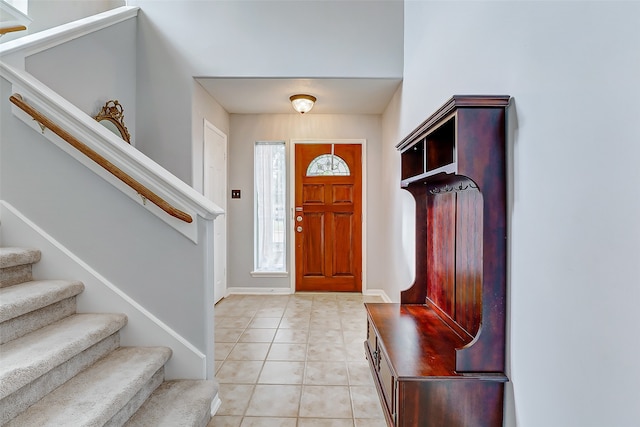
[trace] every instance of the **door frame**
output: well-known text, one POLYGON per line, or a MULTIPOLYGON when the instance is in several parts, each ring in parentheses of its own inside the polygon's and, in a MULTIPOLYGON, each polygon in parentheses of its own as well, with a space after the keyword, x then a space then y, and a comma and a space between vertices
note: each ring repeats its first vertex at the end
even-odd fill
POLYGON ((362 208, 362 235, 361 278, 362 282, 361 287, 361 293, 365 295, 367 288, 366 261, 367 221, 367 160, 366 139, 291 139, 289 146, 289 176, 290 176, 288 200, 290 210, 289 245, 289 250, 291 254, 289 258, 290 292, 295 293, 296 268, 295 251, 295 214, 294 210, 295 204, 295 146, 298 144, 354 144, 361 145, 362 177, 362 192, 361 196, 362 208))
MULTIPOLYGON (((202 194, 208 198, 207 192, 208 184, 206 181, 207 175, 207 165, 208 157, 207 152, 208 148, 207 135, 207 130, 211 131, 220 137, 224 142, 224 150, 225 154, 223 162, 225 179, 223 193, 224 205, 222 206, 224 213, 216 218, 222 220, 224 225, 224 247, 222 250, 224 254, 223 266, 223 279, 221 296, 216 292, 215 271, 215 250, 219 248, 214 248, 214 260, 210 260, 214 266, 212 279, 214 288, 214 304, 223 298, 227 296, 228 288, 227 277, 228 279, 228 229, 227 212, 228 202, 227 198, 229 177, 228 179, 228 138, 226 134, 205 118, 203 125, 202 166, 202 194)), ((215 224, 214 226, 214 235, 215 233, 215 224)))

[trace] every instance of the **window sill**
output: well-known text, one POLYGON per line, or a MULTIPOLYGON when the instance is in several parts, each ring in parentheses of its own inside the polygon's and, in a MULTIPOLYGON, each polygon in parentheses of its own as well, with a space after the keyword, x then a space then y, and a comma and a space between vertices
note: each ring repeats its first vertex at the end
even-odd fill
POLYGON ((253 277, 272 277, 276 278, 283 277, 289 277, 288 272, 275 272, 257 271, 253 271, 249 274, 253 277))

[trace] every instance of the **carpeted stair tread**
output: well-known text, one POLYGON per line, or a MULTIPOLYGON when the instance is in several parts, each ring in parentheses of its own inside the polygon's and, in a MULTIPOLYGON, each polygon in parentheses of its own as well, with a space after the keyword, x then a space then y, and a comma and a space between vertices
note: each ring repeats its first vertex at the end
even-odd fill
POLYGON ((149 426, 160 427, 185 427, 206 426, 210 418, 211 404, 212 399, 216 392, 217 387, 215 382, 202 380, 177 380, 173 381, 165 381, 149 398, 129 421, 125 425, 125 427, 145 427, 149 426))
POLYGON ((0 400, 54 368, 60 365, 94 344, 120 330, 127 322, 126 316, 122 314, 75 314, 7 343, 0 345, 0 400))
POLYGON ((50 280, 45 280, 41 281, 33 281, 7 287, 0 289, 0 323, 47 306, 67 298, 80 294, 84 290, 84 285, 78 281, 50 280))
POLYGON ((27 248, 7 247, 2 247, 0 250, 0 268, 4 268, 35 263, 39 261, 41 257, 41 253, 39 250, 27 248))
POLYGON ((108 423, 154 376, 171 356, 171 349, 164 347, 120 347, 71 379, 30 407, 24 412, 9 422, 6 426, 72 426, 76 427, 89 426, 102 426, 108 423))

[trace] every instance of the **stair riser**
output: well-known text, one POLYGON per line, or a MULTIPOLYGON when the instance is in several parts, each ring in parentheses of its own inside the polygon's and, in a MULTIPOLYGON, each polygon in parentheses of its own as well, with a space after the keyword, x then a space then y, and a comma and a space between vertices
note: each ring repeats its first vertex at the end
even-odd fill
POLYGON ((0 287, 5 287, 26 282, 32 280, 32 268, 31 263, 27 265, 22 265, 7 267, 0 269, 0 287))
POLYGON ((124 427, 173 427, 177 426, 206 427, 211 419, 211 404, 213 398, 217 398, 218 386, 214 381, 194 380, 172 380, 165 382, 159 386, 133 417, 128 420, 124 427))
POLYGON ((0 326, 0 345, 12 340, 18 338, 47 325, 69 316, 76 312, 76 297, 71 297, 45 307, 4 322, 0 326))
POLYGON ((22 412, 30 406, 77 374, 120 346, 119 332, 117 332, 95 344, 74 357, 8 396, 0 401, 0 426, 4 424, 22 412))
POLYGON ((112 419, 103 426, 106 427, 120 427, 137 411, 156 388, 158 388, 164 379, 164 367, 161 367, 151 378, 131 399, 112 419))

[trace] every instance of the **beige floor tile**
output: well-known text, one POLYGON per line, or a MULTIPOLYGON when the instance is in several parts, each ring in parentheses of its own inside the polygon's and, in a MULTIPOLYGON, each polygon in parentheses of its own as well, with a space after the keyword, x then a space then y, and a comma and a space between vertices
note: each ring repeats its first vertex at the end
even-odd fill
POLYGON ((307 343, 309 334, 308 329, 289 329, 280 327, 277 331, 273 341, 275 343, 307 343))
MULTIPOLYGON (((307 346, 306 344, 286 343, 277 343, 274 338, 274 342, 271 346, 266 360, 294 361, 305 361, 306 357, 306 350, 307 346)), ((276 339, 279 337, 276 333, 276 339)))
POLYGON ((299 414, 300 417, 319 418, 352 418, 351 400, 349 393, 349 388, 344 386, 320 386, 304 385, 302 391, 299 414))
POLYGON ((348 378, 346 362, 319 362, 309 361, 306 368, 304 383, 308 385, 348 385, 348 378))
POLYGON ((215 325, 217 328, 234 329, 243 329, 247 327, 252 319, 252 316, 217 316, 215 319, 215 325))
POLYGON ((256 361, 265 359, 270 347, 270 343, 244 343, 238 342, 233 348, 227 356, 227 360, 252 360, 256 361))
POLYGON ((297 418, 288 418, 266 417, 245 417, 242 421, 241 427, 296 427, 297 422, 297 418))
POLYGON ((299 418, 298 423, 298 427, 353 427, 354 425, 352 419, 330 419, 308 418, 299 418))
POLYGON ((264 362, 262 361, 238 361, 226 360, 219 369, 216 376, 218 382, 222 383, 245 384, 255 384, 257 380, 264 362))
POLYGON ((309 342, 319 342, 331 344, 343 344, 343 332, 339 329, 334 329, 310 328, 309 333, 309 342))
POLYGON ((362 386, 374 386, 373 378, 368 361, 351 361, 347 362, 349 377, 349 384, 353 386, 362 386))
POLYGON ((301 392, 301 386, 297 385, 268 385, 258 384, 255 389, 246 412, 245 416, 276 417, 296 417, 299 405, 301 392))
POLYGON ((207 427, 386 427, 369 367, 364 355, 364 342, 366 338, 366 314, 362 301, 382 302, 380 298, 363 297, 359 294, 329 293, 299 293, 289 296, 232 295, 219 302, 215 310, 215 358, 216 378, 219 382, 222 405, 207 427))
POLYGON ((216 328, 214 332, 214 338, 216 343, 236 343, 244 331, 244 329, 234 329, 220 328, 216 328))
POLYGON ((216 414, 217 415, 236 415, 240 416, 244 415, 255 386, 251 385, 237 384, 225 384, 221 383, 219 386, 219 393, 222 403, 216 414))
POLYGON ((267 342, 268 343, 272 342, 275 335, 276 329, 246 329, 240 337, 238 341, 241 342, 246 342, 263 343, 267 342))
POLYGON ((216 342, 214 354, 214 359, 217 361, 221 361, 225 360, 235 345, 234 343, 216 342))
POLYGON ((279 328, 284 329, 299 329, 304 328, 308 329, 310 324, 310 316, 289 316, 285 315, 280 321, 279 328))
POLYGON ((354 419, 355 425, 355 427, 387 427, 386 419, 382 418, 378 418, 376 419, 354 419))
POLYGON ((207 427, 240 427, 242 420, 243 416, 235 416, 215 415, 210 421, 207 425, 207 427))
POLYGON ((345 344, 345 349, 346 359, 350 361, 362 361, 366 360, 364 343, 364 339, 362 340, 355 340, 345 344))
POLYGON ((255 317, 275 317, 280 318, 283 316, 285 309, 284 307, 267 307, 269 308, 264 308, 260 309, 256 312, 255 317))
POLYGON ((343 345, 333 344, 329 345, 325 343, 310 342, 308 346, 307 353, 307 360, 312 361, 342 361, 346 360, 346 354, 343 345))
POLYGON ((384 417, 375 387, 371 386, 352 386, 350 389, 354 415, 355 418, 380 418, 384 417))
POLYGON ((258 384, 302 384, 303 377, 305 369, 305 362, 279 361, 266 361, 264 365, 258 380, 258 384))
POLYGON ((254 317, 247 328, 258 329, 273 328, 273 329, 277 328, 281 320, 281 317, 254 317))

